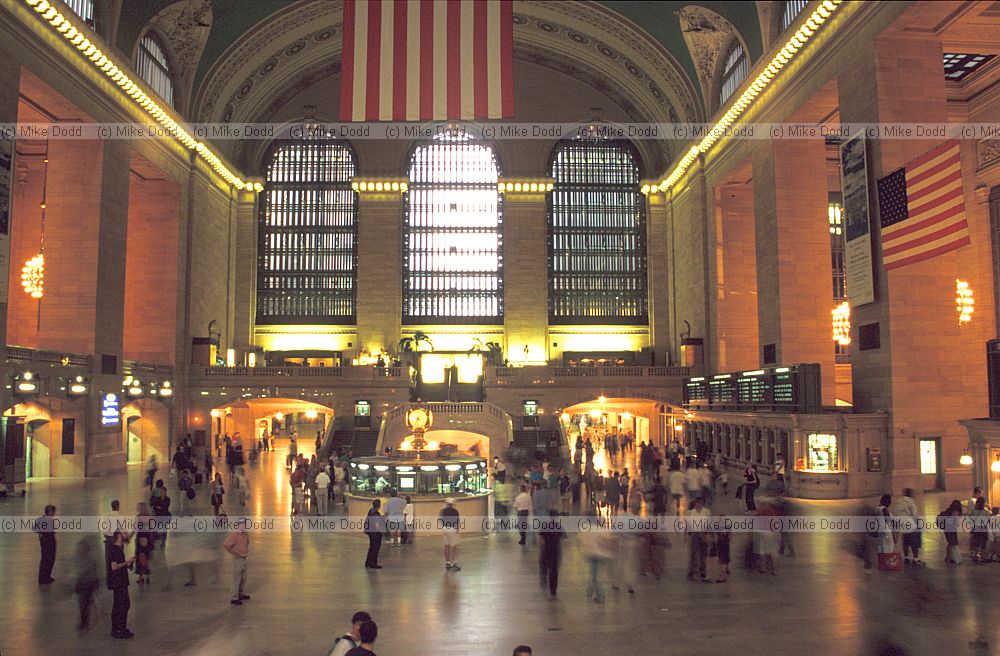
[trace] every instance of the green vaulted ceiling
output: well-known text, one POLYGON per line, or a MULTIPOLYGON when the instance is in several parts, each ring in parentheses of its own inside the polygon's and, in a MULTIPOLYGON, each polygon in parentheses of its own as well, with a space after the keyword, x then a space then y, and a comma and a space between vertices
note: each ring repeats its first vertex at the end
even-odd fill
MULTIPOLYGON (((696 80, 694 64, 683 38, 676 11, 682 7, 694 4, 703 6, 725 17, 740 31, 750 50, 750 56, 753 61, 762 53, 762 42, 755 3, 750 1, 736 2, 676 2, 621 0, 604 0, 598 3, 606 6, 640 26, 674 56, 692 80, 696 80)), ((231 44, 256 24, 282 8, 292 4, 294 0, 212 0, 213 16, 211 31, 195 78, 196 87, 213 64, 231 44)), ((125 52, 130 53, 144 28, 151 19, 176 0, 127 0, 123 5, 116 45, 125 52)), ((696 82, 694 88, 701 89, 696 82)))

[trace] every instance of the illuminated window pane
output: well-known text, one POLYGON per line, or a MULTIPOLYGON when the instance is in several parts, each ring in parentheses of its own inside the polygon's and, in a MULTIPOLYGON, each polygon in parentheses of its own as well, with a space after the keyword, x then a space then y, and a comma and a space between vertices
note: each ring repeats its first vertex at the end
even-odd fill
POLYGON ((442 323, 503 323, 502 205, 497 185, 500 173, 492 146, 462 138, 446 138, 416 148, 409 166, 409 188, 404 197, 404 289, 403 322, 407 324, 442 323))
POLYGON ((356 323, 356 279, 357 197, 351 186, 351 179, 355 174, 355 159, 351 150, 342 143, 330 140, 317 140, 283 144, 275 150, 269 166, 260 216, 257 309, 257 322, 264 324, 319 324, 328 323, 351 324, 356 323))
POLYGON ((141 40, 136 63, 137 71, 144 81, 169 105, 173 106, 173 85, 169 63, 163 48, 158 39, 153 33, 147 32, 141 40))
POLYGON ((839 471, 838 450, 838 437, 833 434, 808 434, 808 450, 807 469, 815 471, 839 471))
POLYGON ((946 79, 952 81, 960 81, 970 75, 995 57, 995 55, 986 54, 943 53, 943 63, 946 79))
POLYGON ((787 30, 795 20, 798 15, 805 7, 808 3, 808 0, 790 0, 785 2, 782 15, 782 31, 787 30))
POLYGON ((920 440, 920 470, 921 474, 937 474, 937 444, 936 440, 920 440))
POLYGON ((737 42, 735 42, 730 50, 725 61, 723 77, 720 93, 720 105, 725 103, 742 83, 746 78, 749 71, 749 62, 743 49, 742 45, 737 42))
POLYGON ((637 155, 631 144, 601 139, 579 139, 558 144, 550 166, 554 184, 550 196, 549 227, 549 323, 596 324, 628 324, 643 325, 648 322, 647 295, 645 203, 640 191, 640 169, 637 155))
POLYGON ((70 9, 87 23, 93 26, 94 24, 94 4, 93 0, 64 0, 70 9))

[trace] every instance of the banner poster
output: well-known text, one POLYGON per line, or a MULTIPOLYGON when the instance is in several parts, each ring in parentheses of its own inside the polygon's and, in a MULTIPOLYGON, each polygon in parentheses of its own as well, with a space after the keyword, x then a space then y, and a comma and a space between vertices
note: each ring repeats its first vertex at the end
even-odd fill
POLYGON ((845 254, 847 297, 852 308, 875 301, 873 275, 871 231, 870 224, 866 143, 863 133, 842 142, 840 150, 843 200, 843 215, 846 242, 845 254))
MULTIPOLYGON (((14 155, 14 140, 3 138, 0 142, 0 290, 7 290, 10 270, 10 226, 12 207, 12 192, 14 169, 13 163, 14 155)), ((0 301, 6 304, 6 292, 0 301)))

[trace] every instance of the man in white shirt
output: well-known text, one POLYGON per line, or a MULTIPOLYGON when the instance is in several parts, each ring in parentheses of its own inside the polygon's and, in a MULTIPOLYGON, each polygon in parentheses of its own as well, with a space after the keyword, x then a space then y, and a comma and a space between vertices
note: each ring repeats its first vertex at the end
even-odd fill
POLYGON ((702 479, 700 471, 696 463, 692 462, 688 467, 685 473, 685 480, 688 502, 689 506, 694 499, 702 497, 702 479))
POLYGON ((526 485, 521 485, 521 491, 514 500, 513 507, 517 514, 520 538, 519 545, 526 545, 526 534, 528 518, 532 511, 532 500, 526 485))
POLYGON ((672 469, 668 477, 668 483, 671 495, 675 508, 675 514, 680 514, 680 503, 685 490, 686 480, 685 474, 678 469, 672 469))
POLYGON ((919 551, 921 547, 921 531, 916 527, 917 510, 915 502, 912 497, 913 491, 910 487, 903 490, 903 496, 893 502, 893 512, 904 524, 908 523, 912 530, 905 530, 902 537, 904 562, 908 564, 923 565, 923 561, 919 560, 919 551), (912 553, 912 561, 908 554, 912 553))
POLYGON ((402 536, 404 517, 403 517, 406 504, 405 500, 399 497, 396 489, 390 490, 390 497, 385 507, 386 518, 389 535, 389 545, 400 545, 402 536))
POLYGON ((324 516, 327 514, 328 506, 328 489, 331 482, 330 477, 325 467, 317 475, 315 481, 316 490, 315 497, 317 504, 317 511, 319 515, 324 516))
POLYGON ((700 468, 702 495, 707 505, 714 500, 713 475, 712 470, 706 464, 700 468))
POLYGON ((122 532, 125 536, 126 542, 130 537, 130 532, 126 530, 125 519, 120 510, 120 503, 118 499, 114 499, 111 503, 111 512, 107 515, 101 518, 100 528, 104 538, 106 547, 114 542, 114 536, 116 532, 122 532))

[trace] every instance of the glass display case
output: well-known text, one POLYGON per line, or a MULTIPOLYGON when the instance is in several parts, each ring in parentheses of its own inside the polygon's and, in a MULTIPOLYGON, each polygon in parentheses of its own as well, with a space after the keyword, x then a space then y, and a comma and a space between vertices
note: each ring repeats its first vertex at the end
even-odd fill
POLYGON ((386 457, 363 457, 352 460, 350 464, 350 491, 357 495, 376 497, 388 494, 394 487, 399 494, 456 496, 485 494, 490 491, 488 485, 489 480, 487 464, 484 458, 470 457, 439 458, 418 460, 386 457))

